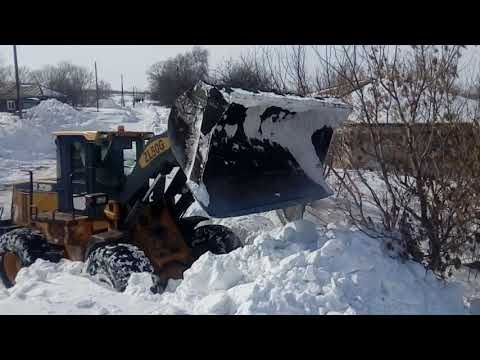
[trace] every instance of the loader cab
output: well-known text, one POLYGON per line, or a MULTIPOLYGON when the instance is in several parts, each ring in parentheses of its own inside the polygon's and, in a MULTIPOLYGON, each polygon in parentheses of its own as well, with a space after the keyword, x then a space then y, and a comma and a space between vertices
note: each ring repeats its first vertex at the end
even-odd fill
POLYGON ((125 132, 122 127, 117 131, 67 131, 54 133, 57 151, 57 184, 59 211, 64 212, 69 212, 73 211, 93 217, 100 217, 104 208, 87 209, 86 199, 85 195, 103 193, 107 195, 108 199, 117 200, 122 191, 126 178, 133 168, 144 148, 146 140, 154 134, 141 132, 125 132))

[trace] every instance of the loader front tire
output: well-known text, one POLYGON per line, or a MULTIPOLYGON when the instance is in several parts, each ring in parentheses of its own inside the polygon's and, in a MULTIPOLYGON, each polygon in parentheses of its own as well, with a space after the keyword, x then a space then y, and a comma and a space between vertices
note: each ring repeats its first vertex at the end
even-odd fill
POLYGON ((138 273, 147 272, 153 274, 154 270, 150 261, 146 256, 143 251, 134 245, 120 243, 122 244, 113 244, 100 246, 91 251, 87 259, 85 266, 85 271, 90 275, 96 277, 101 281, 106 283, 118 291, 123 292, 127 286, 130 276, 134 273, 138 273))
POLYGON ((39 258, 55 262, 59 261, 61 257, 58 252, 54 254, 52 251, 52 247, 46 240, 41 232, 28 228, 17 228, 0 236, 0 278, 5 287, 9 288, 15 285, 15 278, 20 269, 31 265, 39 258))
POLYGON ((191 243, 192 250, 192 254, 196 260, 203 254, 208 251, 212 252, 214 254, 226 254, 238 248, 243 246, 243 244, 236 234, 234 234, 232 230, 222 225, 214 225, 210 224, 208 225, 200 226, 194 230, 191 243))

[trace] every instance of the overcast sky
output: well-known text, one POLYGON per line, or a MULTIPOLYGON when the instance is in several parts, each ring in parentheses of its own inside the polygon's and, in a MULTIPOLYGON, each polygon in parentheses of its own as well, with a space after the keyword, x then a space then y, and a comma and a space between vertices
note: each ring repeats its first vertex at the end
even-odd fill
MULTIPOLYGON (((97 64, 99 78, 108 81, 114 89, 120 89, 120 74, 124 74, 124 88, 130 90, 134 86, 139 89, 146 89, 148 85, 146 71, 154 63, 166 59, 180 53, 190 50, 194 46, 139 45, 34 45, 17 45, 19 66, 27 66, 33 69, 37 69, 49 64, 55 64, 64 60, 94 69, 94 60, 97 64)), ((251 45, 205 45, 210 53, 210 65, 213 69, 227 58, 237 58, 241 53, 255 47, 251 45)), ((479 46, 469 48, 462 59, 464 64, 468 63, 474 72, 478 70, 480 50, 479 46)), ((13 51, 11 45, 0 45, 0 64, 13 64, 13 51)))
MULTIPOLYGON (((131 90, 132 86, 141 89, 147 88, 147 81, 146 70, 154 63, 168 58, 189 50, 194 46, 132 45, 134 46, 118 45, 17 45, 17 51, 19 66, 27 66, 33 69, 37 69, 49 64, 55 64, 64 60, 94 69, 94 62, 97 61, 98 77, 111 83, 113 89, 120 89, 120 74, 124 74, 124 88, 131 90)), ((217 46, 202 46, 210 50, 210 66, 216 66, 226 58, 237 57, 246 49, 252 46, 215 45, 217 46)), ((0 45, 0 60, 4 65, 13 63, 13 50, 11 45, 0 45)))

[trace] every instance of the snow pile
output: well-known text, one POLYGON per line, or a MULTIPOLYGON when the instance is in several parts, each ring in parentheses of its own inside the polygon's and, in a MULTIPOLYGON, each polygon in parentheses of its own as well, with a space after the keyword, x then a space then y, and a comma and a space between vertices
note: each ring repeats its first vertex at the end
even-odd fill
MULTIPOLYGON (((33 265, 20 271, 17 277, 18 284, 9 290, 0 289, 0 314, 94 314, 99 315, 127 313, 129 304, 125 304, 121 307, 114 304, 125 302, 125 295, 111 291, 96 281, 82 276, 83 263, 64 260, 56 264, 40 260, 33 265)), ((139 299, 134 304, 140 308, 148 306, 139 299)))
POLYGON ((25 111, 24 118, 20 119, 16 117, 11 118, 9 122, 0 128, 0 145, 1 143, 0 157, 13 158, 18 160, 54 156, 55 152, 55 146, 51 132, 59 130, 78 129, 82 129, 87 119, 85 115, 69 106, 54 99, 50 99, 42 102, 38 105, 25 111))
POLYGON ((149 104, 124 109, 115 107, 102 109, 98 112, 92 108, 84 108, 80 112, 70 106, 53 99, 49 99, 25 111, 24 119, 5 113, 0 113, 0 157, 21 160, 55 158, 55 146, 52 132, 66 130, 113 130, 123 123, 127 131, 154 131, 161 132, 166 130, 169 109, 156 107, 149 104))
MULTIPOLYGON (((0 113, 0 139, 2 140, 8 137, 12 133, 13 133, 18 126, 19 119, 15 116, 9 113, 0 113)), ((9 155, 11 152, 8 148, 8 143, 4 145, 4 140, 0 144, 0 157, 9 155)))
POLYGON ((192 304, 184 309, 196 313, 235 314, 422 314, 465 313, 461 287, 457 284, 441 283, 430 273, 426 274, 423 267, 414 263, 402 263, 386 256, 378 241, 350 229, 339 229, 334 223, 321 230, 308 221, 298 221, 262 234, 256 237, 252 244, 224 256, 215 256, 209 253, 201 257, 185 274, 184 280, 163 295, 162 301, 180 305, 186 300, 192 304))
MULTIPOLYGON (((282 105, 295 115, 291 115, 291 121, 277 121, 273 115, 261 121, 261 116, 266 111, 266 107, 261 107, 255 106, 247 109, 244 124, 244 129, 246 136, 250 139, 254 139, 265 140, 274 142, 287 149, 295 159, 306 174, 314 181, 328 191, 328 187, 319 168, 319 159, 316 150, 312 141, 307 141, 304 139, 311 139, 316 132, 322 130, 327 127, 334 129, 340 126, 347 118, 349 110, 338 107, 304 107, 304 102, 299 102, 290 107, 285 104, 282 105), (295 133, 301 135, 297 137, 291 137, 295 133)), ((314 104, 305 102, 305 106, 314 104)))
POLYGON ((36 125, 41 125, 52 128, 63 127, 66 125, 72 125, 76 124, 78 125, 85 120, 85 117, 79 112, 69 105, 54 99, 50 99, 43 101, 38 105, 25 111, 25 119, 36 125))
POLYGON ((9 126, 10 124, 15 122, 17 118, 16 117, 16 116, 10 113, 0 113, 0 128, 2 128, 6 126, 9 126))
POLYGON ((341 224, 330 224, 325 228, 305 220, 290 223, 285 226, 259 232, 246 246, 226 255, 205 254, 185 272, 183 280, 171 280, 163 294, 150 293, 151 277, 147 274, 136 274, 132 276, 124 293, 118 293, 83 273, 81 264, 63 260, 58 265, 39 260, 30 267, 20 271, 16 287, 0 292, 0 313, 153 314, 463 314, 468 311, 463 302, 463 286, 454 282, 441 282, 416 263, 403 263, 387 256, 379 242, 341 224))
POLYGON ((38 105, 25 111, 23 119, 11 114, 0 113, 0 184, 10 183, 19 179, 28 180, 25 170, 33 170, 35 177, 51 176, 55 174, 55 146, 52 132, 61 130, 84 129, 88 124, 89 119, 87 115, 74 109, 70 106, 53 99, 42 102, 38 105))

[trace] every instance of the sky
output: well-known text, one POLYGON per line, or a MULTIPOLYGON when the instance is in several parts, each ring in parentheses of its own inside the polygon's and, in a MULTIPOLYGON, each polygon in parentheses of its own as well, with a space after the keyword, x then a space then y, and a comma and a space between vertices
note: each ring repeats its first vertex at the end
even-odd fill
MULTIPOLYGON (((69 61, 73 63, 94 69, 94 62, 97 61, 98 74, 99 78, 108 81, 116 91, 120 89, 120 78, 122 73, 124 78, 124 89, 131 90, 133 86, 140 91, 148 89, 147 69, 156 62, 161 61, 192 49, 193 45, 180 45, 176 46, 164 45, 17 45, 17 50, 19 66, 27 66, 32 69, 38 69, 46 65, 56 64, 61 61, 69 61)), ((210 51, 210 65, 213 69, 225 60, 231 58, 238 58, 242 53, 252 49, 254 45, 201 45, 210 51)), ((462 58, 463 63, 476 72, 480 69, 480 46, 470 46, 462 58)), ((13 52, 12 45, 0 45, 0 63, 4 65, 13 64, 13 52)))
MULTIPOLYGON (((147 89, 148 83, 146 71, 154 63, 190 50, 194 46, 140 45, 17 45, 17 54, 19 66, 27 66, 33 69, 37 69, 49 64, 55 64, 61 61, 69 61, 76 64, 94 69, 94 62, 97 61, 98 77, 109 82, 114 89, 120 89, 121 73, 124 78, 124 89, 131 90, 133 86, 141 90, 147 89)), ((226 59, 239 57, 242 52, 253 46, 229 45, 202 46, 210 51, 210 66, 215 67, 226 59)), ((13 50, 12 45, 0 45, 0 62, 4 65, 13 64, 13 50)))

